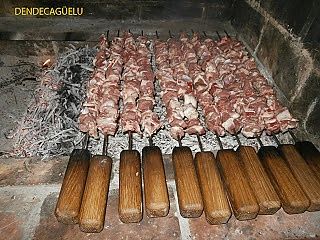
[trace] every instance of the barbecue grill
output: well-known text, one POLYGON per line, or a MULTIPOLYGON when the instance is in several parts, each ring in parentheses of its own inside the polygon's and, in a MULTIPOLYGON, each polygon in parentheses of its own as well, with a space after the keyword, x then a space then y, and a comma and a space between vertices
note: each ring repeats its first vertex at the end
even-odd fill
POLYGON ((218 1, 80 1, 73 3, 50 2, 35 0, 23 5, 18 1, 5 1, 1 2, 0 43, 0 90, 3 97, 0 144, 0 212, 2 219, 0 225, 6 239, 93 238, 124 238, 141 239, 150 238, 187 239, 234 238, 316 238, 320 236, 320 204, 319 65, 319 16, 320 4, 316 1, 218 1))

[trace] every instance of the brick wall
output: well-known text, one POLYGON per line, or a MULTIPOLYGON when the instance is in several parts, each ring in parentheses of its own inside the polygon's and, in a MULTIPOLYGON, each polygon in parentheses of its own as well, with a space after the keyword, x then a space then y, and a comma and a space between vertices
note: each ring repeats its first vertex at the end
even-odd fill
POLYGON ((312 1, 290 0, 267 0, 263 1, 253 0, 235 0, 231 23, 237 31, 253 50, 255 54, 271 74, 277 86, 283 93, 289 107, 295 116, 299 118, 302 129, 306 131, 308 135, 303 137, 308 137, 320 144, 320 50, 319 44, 320 36, 320 17, 316 14, 320 12, 320 2, 316 0, 312 1))

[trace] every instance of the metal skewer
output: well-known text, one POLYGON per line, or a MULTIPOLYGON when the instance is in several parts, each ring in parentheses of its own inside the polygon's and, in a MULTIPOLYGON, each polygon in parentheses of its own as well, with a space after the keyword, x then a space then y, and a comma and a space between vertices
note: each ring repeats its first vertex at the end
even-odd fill
POLYGON ((84 149, 88 149, 89 139, 89 135, 90 134, 86 133, 83 139, 82 145, 83 147, 82 148, 84 149))
POLYGON ((218 134, 215 134, 217 140, 219 145, 219 147, 222 151, 223 148, 223 145, 220 138, 218 134))
POLYGON ((272 133, 272 136, 278 146, 282 145, 281 144, 280 142, 274 133, 272 133))
POLYGON ((216 33, 220 41, 222 40, 222 39, 218 31, 216 31, 216 33))
POLYGON ((203 147, 200 136, 199 134, 195 135, 197 136, 197 138, 199 146, 201 152, 203 152, 203 147))
POLYGON ((264 145, 261 140, 259 136, 256 137, 256 138, 260 146, 260 147, 264 147, 264 145))
POLYGON ((172 35, 170 30, 169 29, 169 35, 171 39, 172 37, 172 35))
POLYGON ((104 136, 103 146, 102 155, 107 155, 108 140, 108 136, 109 137, 106 133, 104 136))
POLYGON ((238 134, 235 134, 236 139, 239 146, 241 146, 242 145, 240 140, 238 134))
POLYGON ((205 31, 203 31, 204 36, 207 37, 207 35, 205 31))
POLYGON ((128 136, 128 149, 131 150, 132 150, 133 142, 132 137, 132 133, 133 132, 129 131, 128 136))
POLYGON ((228 38, 230 38, 230 37, 226 30, 224 30, 225 33, 228 38))
POLYGON ((182 143, 181 138, 179 135, 178 140, 179 147, 182 147, 182 143))
POLYGON ((153 136, 148 137, 149 145, 149 146, 153 146, 153 142, 152 137, 153 136))
POLYGON ((296 138, 295 134, 290 130, 288 131, 290 135, 294 141, 294 143, 297 143, 299 141, 297 137, 296 138))

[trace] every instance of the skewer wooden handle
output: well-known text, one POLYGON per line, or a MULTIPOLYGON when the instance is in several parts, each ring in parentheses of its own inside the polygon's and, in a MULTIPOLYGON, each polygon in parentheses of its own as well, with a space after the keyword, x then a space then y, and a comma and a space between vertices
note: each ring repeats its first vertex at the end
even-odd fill
POLYGON ((242 167, 237 154, 234 150, 230 149, 225 149, 223 150, 219 150, 217 154, 217 159, 220 165, 227 191, 230 202, 234 212, 235 216, 238 220, 245 220, 252 219, 256 217, 259 211, 259 206, 256 199, 254 194, 250 186, 243 168, 242 167))
POLYGON ((320 183, 317 177, 313 173, 313 172, 305 161, 299 153, 292 144, 285 144, 279 146, 279 150, 280 150, 282 155, 286 160, 293 174, 299 183, 301 187, 309 199, 310 201, 310 205, 307 211, 316 211, 320 210, 320 183))
POLYGON ((142 187, 140 156, 139 152, 135 150, 125 150, 121 152, 120 158, 119 191, 119 206, 118 208, 120 220, 125 223, 132 223, 141 221, 142 217, 142 187))
POLYGON ((245 173, 248 178, 249 183, 254 193, 260 208, 259 214, 273 214, 278 211, 281 206, 280 200, 269 178, 262 165, 254 148, 250 146, 239 146, 236 152, 240 155, 241 162, 245 169, 245 173))
POLYGON ((200 185, 204 206, 204 210, 207 221, 211 224, 222 224, 227 222, 231 216, 231 212, 221 178, 217 167, 217 163, 212 152, 198 152, 195 156, 195 163, 200 185))
POLYGON ((112 163, 112 158, 105 156, 94 156, 91 160, 88 174, 84 192, 80 211, 79 224, 81 230, 85 232, 101 232, 104 226, 105 213, 111 173, 112 163))
POLYGON ((168 191, 166 183, 165 173, 161 151, 159 147, 153 146, 148 146, 143 148, 142 155, 143 166, 144 186, 145 204, 146 208, 146 212, 149 217, 163 217, 167 215, 169 210, 169 202, 168 191))
POLYGON ((59 222, 67 224, 73 224, 78 223, 79 219, 79 213, 86 180, 90 161, 90 151, 83 149, 75 149, 71 154, 65 174, 60 192, 55 211, 55 214, 59 222))
POLYGON ((310 204, 309 200, 301 188, 299 184, 293 175, 286 162, 280 154, 277 148, 273 146, 265 146, 260 148, 258 154, 269 177, 276 191, 279 195, 284 211, 289 214, 302 213, 308 208, 310 204))
POLYGON ((203 208, 203 204, 199 185, 193 160, 192 151, 187 147, 175 147, 173 150, 172 157, 177 191, 180 213, 182 217, 198 217, 202 214, 203 208))
POLYGON ((319 182, 320 180, 320 153, 316 147, 311 142, 307 141, 303 141, 301 142, 297 142, 295 145, 297 149, 301 155, 307 163, 314 173, 318 178, 319 182))

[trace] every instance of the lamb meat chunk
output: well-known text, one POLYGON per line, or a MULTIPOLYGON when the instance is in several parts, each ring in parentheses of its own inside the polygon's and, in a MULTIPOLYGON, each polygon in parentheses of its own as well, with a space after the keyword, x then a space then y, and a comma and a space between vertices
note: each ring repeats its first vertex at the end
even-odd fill
POLYGON ((172 126, 170 129, 170 133, 173 138, 177 140, 181 139, 184 135, 184 131, 182 127, 178 126, 172 126))

